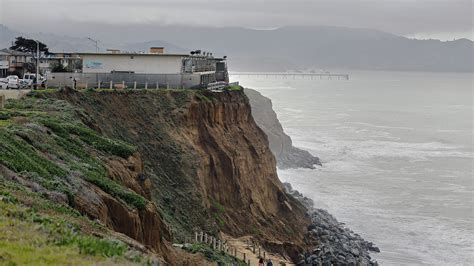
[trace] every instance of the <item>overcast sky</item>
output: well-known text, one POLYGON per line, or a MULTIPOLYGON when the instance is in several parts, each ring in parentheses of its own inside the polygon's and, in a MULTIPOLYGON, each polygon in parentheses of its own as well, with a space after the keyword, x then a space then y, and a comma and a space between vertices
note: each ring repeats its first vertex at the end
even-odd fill
POLYGON ((291 25, 322 25, 373 28, 409 37, 450 39, 463 37, 472 39, 473 26, 472 24, 473 8, 472 0, 0 0, 0 22, 13 29, 29 32, 52 32, 63 34, 74 35, 74 28, 81 32, 89 24, 137 24, 159 25, 174 24, 200 26, 235 26, 251 28, 272 28, 291 25))

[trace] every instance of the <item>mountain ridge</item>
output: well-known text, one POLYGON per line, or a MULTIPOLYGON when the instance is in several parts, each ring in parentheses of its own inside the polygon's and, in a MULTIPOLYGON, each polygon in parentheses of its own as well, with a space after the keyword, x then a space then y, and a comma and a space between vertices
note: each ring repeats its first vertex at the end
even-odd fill
MULTIPOLYGON (((97 33, 100 37, 101 50, 108 48, 144 50, 144 45, 155 46, 165 45, 170 47, 169 52, 181 52, 199 49, 212 52, 219 56, 227 55, 231 71, 286 71, 290 69, 337 69, 450 72, 473 72, 474 44, 471 40, 463 39, 449 41, 412 39, 377 30, 327 26, 287 26, 274 29, 259 30, 234 27, 214 28, 177 26, 127 25, 125 26, 97 26, 97 33), (119 38, 117 38, 127 32, 127 39, 119 38)), ((78 31, 75 37, 60 36, 53 34, 26 34, 37 38, 49 45, 52 51, 56 50, 69 52, 80 51, 95 51, 94 44, 85 37, 87 33, 78 31)), ((24 33, 11 30, 4 26, 0 26, 1 46, 8 46, 15 34, 20 35, 24 33)))

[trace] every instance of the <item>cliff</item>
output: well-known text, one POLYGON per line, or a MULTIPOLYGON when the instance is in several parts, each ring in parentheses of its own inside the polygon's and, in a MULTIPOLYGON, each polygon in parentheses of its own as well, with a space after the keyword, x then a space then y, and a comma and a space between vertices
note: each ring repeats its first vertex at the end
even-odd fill
MULTIPOLYGON (((181 243, 187 238, 194 238, 194 231, 203 231, 213 236, 225 235, 235 239, 252 238, 266 249, 297 262, 305 258, 305 252, 323 241, 314 229, 315 215, 307 212, 306 203, 287 193, 276 174, 276 161, 269 147, 267 136, 254 121, 249 101, 241 89, 221 93, 187 90, 94 90, 78 91, 66 89, 59 91, 52 90, 36 91, 21 100, 9 100, 5 109, 0 111, 0 228, 18 235, 25 230, 42 240, 0 235, 0 245, 5 246, 7 262, 21 263, 36 260, 48 249, 47 259, 52 263, 61 264, 69 257, 57 257, 50 254, 71 254, 77 263, 97 263, 105 259, 124 264, 159 261, 171 265, 201 265, 209 263, 202 255, 191 254, 172 247, 172 242, 181 243), (16 246, 33 246, 28 253, 17 253, 16 246), (10 224, 21 224, 12 231, 10 224)), ((235 263, 235 259, 228 257, 217 257, 220 263, 235 263)), ((341 262, 334 257, 326 256, 325 261, 341 262)), ((363 244, 353 248, 362 255, 363 244)))
MULTIPOLYGON (((253 119, 248 99, 241 90, 222 93, 182 90, 159 90, 127 91, 91 90, 80 92, 67 89, 62 91, 38 91, 21 100, 8 102, 6 110, 2 111, 0 132, 2 137, 0 164, 3 168, 2 180, 18 183, 33 193, 39 193, 55 204, 65 205, 79 212, 81 216, 97 222, 112 233, 119 232, 143 252, 160 255, 162 261, 174 263, 179 259, 200 261, 181 254, 171 248, 171 241, 181 242, 186 238, 192 238, 196 230, 215 235, 223 233, 232 237, 251 236, 263 245, 288 257, 296 257, 306 246, 304 239, 310 219, 304 206, 286 193, 277 176, 275 159, 269 148, 266 136, 253 119)), ((82 229, 86 235, 90 231, 82 229)))
POLYGON ((178 238, 192 235, 193 229, 216 233, 220 231, 233 236, 253 235, 263 243, 291 243, 296 247, 303 245, 303 237, 310 219, 306 216, 304 207, 286 194, 277 176, 274 158, 269 148, 266 136, 253 120, 249 103, 242 91, 234 91, 223 93, 166 90, 168 91, 132 91, 121 93, 109 92, 75 93, 59 93, 55 96, 85 110, 82 119, 88 126, 108 137, 120 139, 136 145, 144 161, 144 173, 153 183, 152 197, 163 212, 164 217, 176 230, 178 238))
POLYGON ((287 135, 286 135, 273 109, 271 100, 255 90, 246 88, 245 92, 249 99, 251 105, 253 117, 260 128, 265 132, 268 137, 270 148, 277 160, 278 167, 283 169, 288 168, 314 168, 315 164, 321 166, 321 162, 319 158, 312 155, 307 151, 294 147, 291 138, 287 135))

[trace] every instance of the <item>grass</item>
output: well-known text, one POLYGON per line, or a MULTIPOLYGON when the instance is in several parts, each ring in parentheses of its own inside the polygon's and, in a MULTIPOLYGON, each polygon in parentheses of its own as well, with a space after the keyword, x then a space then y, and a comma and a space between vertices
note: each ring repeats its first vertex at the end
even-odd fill
POLYGON ((107 157, 115 156, 127 158, 135 153, 137 148, 122 141, 105 137, 86 126, 76 118, 74 114, 82 112, 63 101, 38 97, 27 97, 20 100, 9 100, 5 109, 0 112, 0 121, 8 121, 9 125, 0 128, 0 163, 13 171, 21 174, 45 188, 52 191, 57 191, 67 195, 71 205, 74 201, 73 186, 68 180, 72 172, 79 173, 84 179, 96 185, 106 192, 139 209, 145 208, 147 200, 133 191, 108 178, 104 165, 100 158, 100 154, 107 157), (11 124, 9 121, 17 117, 29 117, 28 124, 11 124))
POLYGON ((136 152, 136 148, 124 142, 117 140, 115 140, 101 136, 95 131, 81 124, 75 124, 69 123, 51 118, 43 118, 41 121, 43 125, 44 125, 52 130, 58 135, 64 138, 69 138, 69 135, 72 134, 76 135, 83 141, 88 144, 97 149, 123 158, 127 158, 132 155, 136 152))
POLYGON ((204 95, 202 91, 197 91, 195 94, 198 99, 203 102, 210 103, 212 103, 212 100, 208 97, 205 95, 204 95))
POLYGON ((10 131, 0 131, 0 147, 2 147, 2 151, 0 154, 0 161, 10 169, 16 172, 21 172, 26 171, 31 172, 35 172, 44 177, 53 178, 54 176, 58 177, 62 177, 66 175, 66 171, 57 165, 48 160, 46 160, 24 140, 15 135, 10 131))
POLYGON ((146 207, 147 201, 146 199, 132 191, 133 190, 126 189, 113 180, 106 178, 104 178, 104 174, 99 173, 94 171, 91 171, 86 174, 85 179, 90 182, 96 185, 106 192, 123 200, 127 203, 132 205, 139 209, 143 209, 146 207))
POLYGON ((237 85, 232 85, 225 88, 226 89, 232 91, 241 91, 243 88, 241 86, 237 85))
MULTIPOLYGON (((134 264, 137 259, 137 255, 130 257, 131 249, 121 241, 111 238, 98 237, 83 233, 81 228, 89 228, 88 231, 97 230, 96 234, 104 235, 109 231, 105 228, 93 224, 93 222, 82 216, 70 207, 52 202, 44 198, 40 194, 30 191, 19 184, 7 180, 0 175, 0 265, 75 265, 116 264, 127 265, 134 264)), ((138 254, 139 261, 147 261, 144 256, 138 254)))

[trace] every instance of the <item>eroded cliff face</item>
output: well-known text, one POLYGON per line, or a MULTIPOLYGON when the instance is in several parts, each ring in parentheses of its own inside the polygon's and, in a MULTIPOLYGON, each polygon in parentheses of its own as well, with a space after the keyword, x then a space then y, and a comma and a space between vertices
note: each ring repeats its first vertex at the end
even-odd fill
POLYGON ((315 165, 321 165, 321 162, 319 158, 312 155, 307 151, 294 147, 291 139, 284 131, 273 109, 271 100, 260 93, 252 89, 245 89, 245 92, 249 99, 252 109, 253 116, 258 125, 267 134, 269 141, 269 145, 271 150, 277 159, 278 167, 283 169, 288 168, 314 168, 315 165))
MULTIPOLYGON (((163 240, 167 241, 171 241, 171 237, 167 227, 163 221, 154 203, 148 201, 143 208, 135 208, 125 203, 112 194, 89 182, 84 182, 77 190, 74 196, 74 200, 73 204, 76 209, 93 220, 99 221, 113 230, 124 234, 141 243, 155 252, 161 255, 165 255, 170 252, 163 240)), ((116 157, 103 158, 107 172, 107 178, 113 180, 134 191, 138 194, 149 200, 152 185, 149 179, 142 180, 141 176, 143 172, 141 159, 137 153, 127 159, 116 157)))
MULTIPOLYGON (((158 205, 167 221, 172 224, 177 237, 190 236, 194 230, 202 230, 216 233, 221 231, 234 236, 253 235, 264 244, 289 256, 295 256, 304 245, 303 239, 311 219, 305 214, 306 209, 298 202, 286 194, 276 174, 276 161, 269 148, 266 136, 253 120, 248 100, 241 90, 221 93, 186 91, 144 91, 110 92, 103 91, 84 93, 75 92, 59 93, 54 96, 65 100, 84 109, 81 115, 84 122, 92 128, 107 136, 121 139, 137 146, 143 161, 143 169, 138 170, 152 185, 128 184, 131 188, 145 196, 149 196, 158 205)), ((115 175, 114 170, 126 165, 122 163, 118 165, 108 164, 109 174, 116 179, 122 178, 123 174, 115 175)), ((158 222, 147 216, 151 223, 158 222)))
MULTIPOLYGON (((144 175, 143 162, 135 147, 115 139, 105 137, 85 126, 77 117, 83 110, 56 99, 57 94, 52 93, 47 95, 39 94, 21 100, 10 102, 0 113, 0 182, 6 188, 5 183, 14 182, 11 192, 26 191, 27 196, 42 195, 51 205, 59 204, 63 207, 49 211, 53 213, 72 214, 71 207, 90 219, 112 230, 100 232, 100 236, 107 236, 106 232, 112 232, 134 248, 144 253, 152 252, 161 256, 167 261, 174 261, 170 247, 171 235, 156 205, 151 198, 152 182, 144 175)), ((86 227, 77 229, 95 235, 97 230, 86 227)), ((32 205, 26 200, 22 202, 23 198, 15 202, 21 202, 22 208, 32 205)), ((73 214, 71 221, 76 218, 73 214)))

